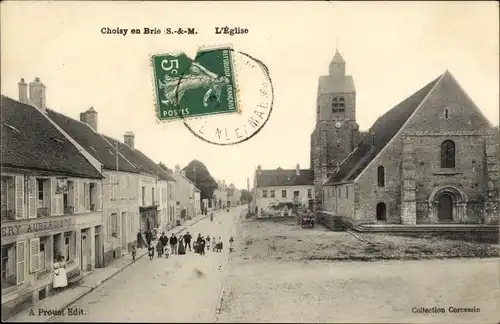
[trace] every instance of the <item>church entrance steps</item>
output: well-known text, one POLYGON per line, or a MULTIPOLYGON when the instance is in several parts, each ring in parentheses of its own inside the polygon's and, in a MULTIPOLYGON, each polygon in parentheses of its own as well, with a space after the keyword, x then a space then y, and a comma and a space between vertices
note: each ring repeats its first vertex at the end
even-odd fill
POLYGON ((352 229, 358 232, 429 232, 427 231, 436 232, 450 232, 491 231, 500 232, 500 225, 471 224, 426 224, 412 225, 390 224, 365 224, 363 225, 357 225, 352 229))

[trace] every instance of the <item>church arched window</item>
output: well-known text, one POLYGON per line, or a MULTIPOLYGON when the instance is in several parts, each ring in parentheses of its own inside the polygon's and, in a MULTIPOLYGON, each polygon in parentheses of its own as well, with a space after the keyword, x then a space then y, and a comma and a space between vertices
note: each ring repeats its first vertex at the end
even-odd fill
POLYGON ((447 140, 441 143, 441 168, 454 168, 455 166, 455 144, 452 140, 447 140))
POLYGON ((377 171, 377 183, 379 187, 385 187, 385 170, 383 166, 378 166, 377 171))

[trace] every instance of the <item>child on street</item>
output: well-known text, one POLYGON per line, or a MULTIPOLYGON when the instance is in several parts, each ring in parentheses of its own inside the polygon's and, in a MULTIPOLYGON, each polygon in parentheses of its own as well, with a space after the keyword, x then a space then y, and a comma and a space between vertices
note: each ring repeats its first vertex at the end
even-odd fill
POLYGON ((131 251, 133 259, 133 261, 135 261, 136 255, 136 248, 135 243, 132 247, 132 251, 131 251))
POLYGON ((148 248, 148 253, 150 260, 153 260, 154 256, 155 249, 154 248, 151 244, 150 244, 148 248))

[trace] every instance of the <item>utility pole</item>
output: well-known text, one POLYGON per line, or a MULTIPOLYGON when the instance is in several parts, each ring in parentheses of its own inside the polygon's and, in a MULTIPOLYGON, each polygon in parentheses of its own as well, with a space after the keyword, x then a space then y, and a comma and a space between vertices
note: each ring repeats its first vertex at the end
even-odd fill
MULTIPOLYGON (((250 196, 250 186, 249 177, 247 177, 247 191, 250 196)), ((251 212, 250 199, 248 199, 248 213, 250 213, 251 212)))

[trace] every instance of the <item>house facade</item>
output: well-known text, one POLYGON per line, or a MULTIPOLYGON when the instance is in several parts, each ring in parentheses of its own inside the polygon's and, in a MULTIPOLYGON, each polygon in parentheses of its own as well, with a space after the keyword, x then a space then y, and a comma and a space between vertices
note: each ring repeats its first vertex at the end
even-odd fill
POLYGON ((187 219, 195 217, 200 213, 200 205, 199 198, 200 192, 198 188, 196 188, 194 183, 186 177, 185 170, 181 170, 180 166, 176 165, 172 174, 171 174, 174 178, 176 180, 174 188, 174 196, 176 199, 176 211, 175 209, 176 220, 178 220, 182 223, 187 219))
POLYGON ((102 205, 102 180, 104 176, 96 166, 97 162, 84 154, 57 128, 47 115, 44 98, 45 88, 38 78, 29 85, 30 99, 27 94, 27 84, 21 79, 20 86, 20 101, 1 96, 1 110, 2 133, 1 147, 2 157, 1 193, 2 237, 2 317, 7 319, 25 306, 34 303, 52 294, 52 281, 53 261, 56 256, 63 256, 67 261, 68 280, 71 281, 98 266, 103 246, 102 205))
MULTIPOLYGON (((135 135, 131 132, 124 133, 124 143, 118 141, 110 137, 104 136, 112 145, 116 146, 119 152, 129 160, 140 172, 138 183, 138 198, 139 208, 138 212, 139 220, 133 224, 129 226, 133 229, 135 227, 132 237, 132 241, 137 239, 138 230, 145 231, 150 230, 154 228, 160 231, 166 230, 174 225, 170 223, 168 217, 169 203, 169 190, 174 190, 175 179, 166 171, 135 147, 135 135)), ((129 252, 132 244, 128 244, 129 252)))
POLYGON ((228 189, 226 185, 225 181, 217 181, 218 186, 214 191, 214 196, 213 203, 214 201, 213 208, 215 209, 219 209, 223 208, 227 205, 228 199, 228 189))
POLYGON ((315 192, 313 171, 308 169, 301 169, 298 163, 295 169, 287 170, 280 168, 273 170, 263 170, 260 165, 257 168, 254 179, 253 199, 250 205, 253 212, 257 210, 259 216, 261 210, 268 210, 274 206, 281 206, 300 203, 302 205, 312 210, 314 206, 314 202, 315 192))
POLYGON ((230 206, 233 207, 238 206, 240 203, 241 194, 241 190, 237 189, 233 184, 231 184, 228 189, 228 201, 230 206))
POLYGON ((370 136, 366 137, 343 161, 323 186, 323 208, 335 214, 350 218, 355 223, 375 223, 412 224, 446 223, 492 224, 499 222, 499 189, 500 185, 498 136, 489 122, 451 74, 447 71, 379 118, 369 130, 370 136))

